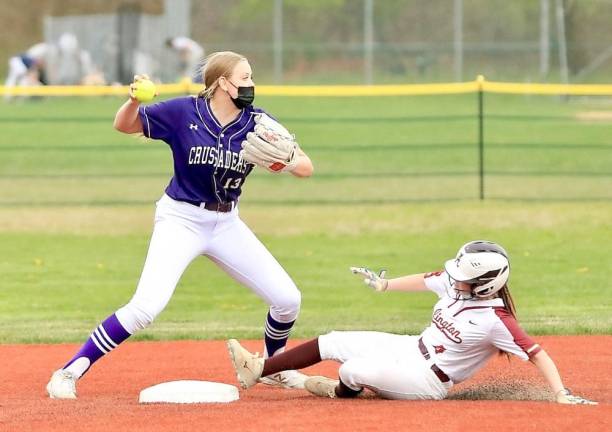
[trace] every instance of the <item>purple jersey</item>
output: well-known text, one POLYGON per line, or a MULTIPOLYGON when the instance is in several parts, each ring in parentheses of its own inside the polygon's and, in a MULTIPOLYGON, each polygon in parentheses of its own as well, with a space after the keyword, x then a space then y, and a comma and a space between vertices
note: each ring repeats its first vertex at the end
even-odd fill
POLYGON ((191 202, 228 202, 237 200, 241 193, 241 189, 246 177, 255 166, 240 158, 241 143, 254 128, 254 114, 264 111, 250 106, 242 110, 236 118, 222 128, 212 111, 209 100, 199 97, 187 96, 139 107, 139 113, 145 137, 164 140, 171 147, 174 163, 174 175, 166 189, 166 194, 176 200, 191 202))

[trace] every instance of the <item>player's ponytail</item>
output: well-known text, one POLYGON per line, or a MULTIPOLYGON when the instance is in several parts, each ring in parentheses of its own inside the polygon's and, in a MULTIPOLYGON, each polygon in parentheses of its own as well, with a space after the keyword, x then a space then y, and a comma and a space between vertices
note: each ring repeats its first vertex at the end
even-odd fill
MULTIPOLYGON (((508 285, 505 283, 498 293, 499 297, 503 300, 504 305, 507 311, 516 319, 516 310, 515 306, 514 301, 510 293, 508 285)), ((509 362, 512 356, 508 353, 500 350, 499 353, 501 355, 505 355, 508 359, 509 362)))
POLYGON ((499 296, 501 297, 508 312, 516 319, 516 310, 515 306, 514 301, 511 295, 507 284, 505 284, 501 289, 499 292, 499 296))

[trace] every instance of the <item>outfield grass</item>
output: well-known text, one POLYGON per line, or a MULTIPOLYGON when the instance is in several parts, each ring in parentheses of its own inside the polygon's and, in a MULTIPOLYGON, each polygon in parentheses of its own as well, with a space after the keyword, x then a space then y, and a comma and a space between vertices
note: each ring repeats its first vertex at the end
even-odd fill
MULTIPOLYGON (((578 120, 579 113, 611 109, 604 102, 550 98, 486 96, 486 192, 490 199, 478 202, 476 97, 472 95, 404 98, 261 98, 257 100, 292 128, 316 165, 315 177, 305 181, 256 171, 249 180, 241 205, 241 214, 295 279, 303 293, 303 310, 295 333, 304 338, 332 329, 371 329, 418 332, 427 324, 435 298, 429 293, 375 295, 348 271, 350 264, 387 268, 391 276, 437 269, 465 241, 479 237, 496 240, 508 248, 513 260, 512 288, 523 324, 532 333, 612 333, 612 289, 609 278, 612 237, 612 122, 578 120)), ((96 323, 129 300, 139 277, 151 231, 154 201, 160 196, 171 174, 171 156, 165 144, 121 135, 112 130, 112 117, 121 100, 109 99, 51 99, 0 106, 0 124, 5 135, 0 145, 0 336, 2 342, 81 341, 96 323)), ((187 270, 170 304, 150 329, 136 336, 143 339, 259 337, 267 308, 257 297, 235 283, 205 259, 199 259, 187 270)))
MULTIPOLYGON (((308 203, 331 204, 335 203, 410 202, 416 200, 472 199, 479 197, 477 127, 475 95, 456 96, 364 98, 262 98, 261 104, 285 122, 295 134, 316 163, 316 175, 308 182, 297 183, 287 177, 278 178, 259 171, 253 174, 245 195, 252 203, 308 203)), ((155 198, 167 182, 172 169, 169 149, 164 144, 122 135, 112 130, 112 119, 120 99, 50 99, 26 104, 0 105, 0 122, 5 138, 0 144, 0 205, 69 204, 144 204, 155 198)), ((486 95, 487 116, 485 126, 485 193, 491 199, 577 200, 612 199, 612 121, 586 121, 577 119, 577 114, 605 109, 600 102, 584 103, 578 100, 564 103, 552 98, 534 98, 486 95)))

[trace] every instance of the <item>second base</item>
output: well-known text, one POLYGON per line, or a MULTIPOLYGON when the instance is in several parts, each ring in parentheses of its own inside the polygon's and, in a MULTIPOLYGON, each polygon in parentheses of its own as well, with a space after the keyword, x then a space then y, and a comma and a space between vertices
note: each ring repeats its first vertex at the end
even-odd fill
POLYGON ((144 389, 140 392, 139 403, 225 403, 234 401, 239 399, 238 389, 232 385, 215 382, 188 380, 181 380, 161 383, 144 389))

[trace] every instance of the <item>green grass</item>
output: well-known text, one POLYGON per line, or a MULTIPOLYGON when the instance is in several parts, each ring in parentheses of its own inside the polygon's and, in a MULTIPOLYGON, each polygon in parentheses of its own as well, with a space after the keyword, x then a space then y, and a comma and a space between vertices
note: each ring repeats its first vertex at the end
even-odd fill
MULTIPOLYGON (((474 199, 480 194, 475 95, 456 96, 363 98, 261 98, 261 104, 279 117, 293 131, 316 164, 317 174, 310 181, 296 184, 291 178, 276 178, 260 172, 253 173, 245 197, 253 203, 335 203, 408 202, 419 200, 474 199)), ((120 101, 114 98, 100 99, 50 99, 33 102, 0 106, 0 122, 5 138, 0 144, 0 205, 65 204, 103 205, 144 203, 156 198, 171 173, 170 151, 165 144, 121 135, 112 130, 112 118, 120 101)), ((565 103, 553 98, 533 98, 486 95, 485 150, 485 190, 487 198, 555 200, 612 199, 612 122, 586 122, 575 117, 580 113, 606 109, 600 102, 585 103, 578 99, 565 103)))
MULTIPOLYGON (((612 234, 612 122, 578 120, 578 113, 611 110, 604 100, 569 99, 486 95, 485 191, 489 200, 478 202, 478 163, 475 95, 456 96, 364 98, 259 98, 257 102, 286 123, 316 164, 315 176, 305 181, 256 171, 249 180, 241 205, 241 214, 297 282, 303 294, 303 309, 294 334, 304 338, 333 329, 374 329, 399 332, 420 332, 428 323, 435 298, 431 293, 373 293, 347 271, 350 264, 386 268, 392 276, 438 269, 467 239, 486 238, 500 242, 512 253, 512 286, 523 327, 535 334, 612 334, 612 288, 609 280, 612 234)), ((166 144, 121 135, 112 130, 112 118, 121 101, 114 98, 50 99, 0 105, 0 249, 0 339, 1 343, 81 341, 101 319, 129 301, 138 280, 152 227, 153 205, 171 176, 171 156, 166 144)), ((136 336, 143 339, 260 337, 266 310, 264 303, 204 259, 199 259, 186 271, 172 300, 151 328, 136 336)))

